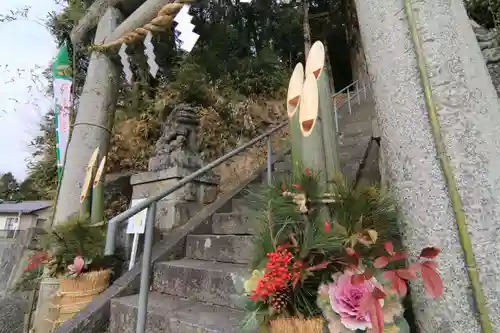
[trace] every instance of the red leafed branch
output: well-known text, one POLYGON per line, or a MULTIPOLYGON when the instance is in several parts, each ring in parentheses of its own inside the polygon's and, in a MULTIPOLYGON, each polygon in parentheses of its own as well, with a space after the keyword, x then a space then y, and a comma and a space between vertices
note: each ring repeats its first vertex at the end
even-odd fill
POLYGON ((388 257, 386 256, 381 256, 375 259, 374 263, 373 264, 375 268, 383 268, 392 262, 403 260, 407 259, 408 257, 407 253, 403 252, 395 252, 394 249, 393 245, 391 242, 387 242, 384 244, 384 248, 389 255, 388 257))
POLYGON ((418 279, 416 272, 410 268, 403 268, 399 269, 391 270, 384 272, 384 278, 392 283, 392 288, 401 296, 406 296, 407 292, 407 280, 414 280, 418 279))
POLYGON ((440 252, 440 249, 435 247, 425 247, 421 252, 419 257, 421 258, 432 259, 436 258, 440 252))
POLYGON ((431 298, 440 298, 443 294, 443 283, 437 271, 438 264, 433 261, 427 261, 420 263, 420 268, 421 274, 426 291, 431 298))

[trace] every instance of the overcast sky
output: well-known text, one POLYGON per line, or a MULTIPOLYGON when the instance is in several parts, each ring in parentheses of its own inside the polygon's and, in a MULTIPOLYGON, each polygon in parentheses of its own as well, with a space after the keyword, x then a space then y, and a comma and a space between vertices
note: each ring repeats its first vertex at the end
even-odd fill
POLYGON ((56 52, 56 45, 51 35, 42 24, 37 24, 34 20, 43 23, 50 11, 60 11, 60 6, 56 5, 55 0, 0 0, 0 15, 6 15, 11 10, 15 10, 30 5, 29 19, 15 22, 0 22, 0 169, 0 173, 11 171, 20 180, 26 176, 26 159, 30 153, 29 143, 38 130, 38 125, 41 118, 51 105, 51 100, 41 91, 43 82, 36 85, 32 80, 31 72, 41 73, 36 67, 46 68, 56 52))

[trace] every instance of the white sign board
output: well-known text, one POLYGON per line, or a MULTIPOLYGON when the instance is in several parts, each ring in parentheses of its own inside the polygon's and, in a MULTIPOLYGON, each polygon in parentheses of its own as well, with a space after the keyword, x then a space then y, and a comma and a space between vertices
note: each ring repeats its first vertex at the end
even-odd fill
MULTIPOLYGON (((146 208, 133 216, 128 220, 127 230, 127 234, 143 234, 145 231, 146 220, 147 214, 147 208, 146 208)), ((131 207, 135 206, 141 202, 146 199, 133 199, 131 203, 131 207)))

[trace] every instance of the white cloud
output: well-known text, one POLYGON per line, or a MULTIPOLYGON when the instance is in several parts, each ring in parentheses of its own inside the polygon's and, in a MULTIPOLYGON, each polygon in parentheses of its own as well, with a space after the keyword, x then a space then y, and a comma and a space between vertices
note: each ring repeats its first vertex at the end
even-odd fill
POLYGON ((56 44, 48 30, 40 24, 47 16, 50 11, 57 11, 61 8, 52 0, 0 0, 0 14, 7 14, 11 10, 15 10, 26 6, 30 7, 28 20, 0 23, 0 38, 2 42, 0 50, 0 173, 10 171, 19 179, 23 179, 26 175, 26 160, 29 156, 30 152, 28 144, 37 132, 39 122, 44 113, 49 109, 51 102, 44 93, 39 83, 37 88, 30 74, 34 69, 38 74, 40 71, 35 68, 45 68, 50 62, 56 51, 56 44))

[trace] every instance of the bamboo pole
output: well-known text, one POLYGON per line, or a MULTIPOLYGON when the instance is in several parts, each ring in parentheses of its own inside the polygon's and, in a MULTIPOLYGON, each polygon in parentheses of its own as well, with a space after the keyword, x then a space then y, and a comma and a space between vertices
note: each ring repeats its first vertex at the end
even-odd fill
POLYGON ((321 124, 323 139, 323 149, 325 156, 326 180, 329 190, 333 189, 334 180, 340 172, 338 140, 336 130, 336 121, 334 115, 329 75, 325 60, 325 49, 322 41, 316 41, 311 48, 306 64, 305 73, 306 77, 310 75, 315 79, 314 82, 317 86, 319 107, 318 115, 321 124))
POLYGON ((96 148, 92 154, 86 169, 86 175, 82 189, 80 200, 80 219, 82 220, 90 217, 91 210, 91 197, 92 197, 90 189, 94 176, 96 163, 99 151, 99 148, 96 148))
POLYGON ((95 177, 93 182, 92 197, 91 220, 92 224, 102 223, 104 220, 104 178, 105 174, 104 170, 106 162, 106 157, 103 157, 96 172, 95 177))
POLYGON ((458 190, 458 186, 450 162, 443 139, 440 123, 434 102, 431 84, 427 72, 427 67, 414 16, 412 6, 410 0, 404 0, 404 7, 406 16, 410 27, 410 31, 416 54, 421 82, 423 87, 426 106, 428 112, 431 129, 437 154, 442 170, 447 187, 458 231, 460 242, 462 248, 473 295, 483 333, 493 333, 492 323, 489 317, 484 293, 477 269, 477 264, 474 255, 471 238, 468 230, 464 207, 458 190))
POLYGON ((319 184, 322 190, 326 190, 326 164, 323 140, 323 132, 321 124, 321 119, 318 114, 319 108, 319 102, 318 87, 313 73, 311 73, 305 78, 301 96, 301 102, 299 108, 299 126, 302 136, 302 163, 305 168, 310 168, 318 177, 319 184))
POLYGON ((292 173, 296 172, 301 161, 301 150, 302 134, 299 125, 299 116, 300 94, 301 94, 304 81, 304 66, 299 62, 295 67, 289 82, 287 97, 287 113, 289 121, 289 127, 291 143, 292 165, 292 173))

